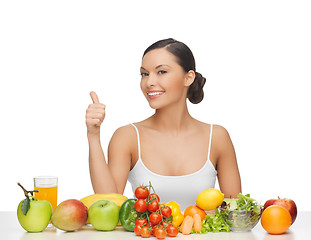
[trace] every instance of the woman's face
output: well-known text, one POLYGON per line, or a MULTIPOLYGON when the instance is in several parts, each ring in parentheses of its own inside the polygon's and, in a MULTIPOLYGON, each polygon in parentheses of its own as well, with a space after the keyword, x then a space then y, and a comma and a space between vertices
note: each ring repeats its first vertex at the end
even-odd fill
POLYGON ((145 97, 149 103, 150 107, 157 109, 182 101, 185 102, 188 87, 192 82, 189 85, 189 74, 183 70, 183 69, 177 62, 176 57, 165 49, 163 48, 150 50, 142 59, 142 65, 140 70, 141 74, 141 88, 145 97))

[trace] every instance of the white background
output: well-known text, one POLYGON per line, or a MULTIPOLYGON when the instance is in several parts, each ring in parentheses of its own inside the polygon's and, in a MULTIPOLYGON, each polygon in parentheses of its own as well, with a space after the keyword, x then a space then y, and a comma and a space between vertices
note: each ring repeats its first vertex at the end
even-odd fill
MULTIPOLYGON (((143 51, 152 43, 163 38, 172 37, 184 42, 191 48, 196 58, 197 68, 207 79, 204 101, 197 105, 189 104, 189 112, 199 120, 224 126, 229 132, 235 147, 242 180, 242 190, 244 194, 249 193, 262 203, 269 198, 286 197, 295 200, 299 210, 310 210, 310 149, 311 119, 310 115, 311 45, 311 1, 185 1, 91 1, 41 1, 0 1, 0 115, 0 182, 1 186, 0 211, 14 211, 23 197, 22 191, 16 184, 19 180, 28 190, 33 187, 32 177, 39 175, 54 175, 59 177, 59 202, 71 198, 79 199, 93 193, 88 170, 88 145, 86 136, 85 111, 91 100, 88 93, 92 90, 97 92, 101 101, 107 106, 107 114, 101 131, 103 148, 106 152, 109 141, 113 133, 118 127, 145 119, 153 113, 142 94, 139 85, 140 81, 139 70, 143 51)), ((130 198, 132 193, 128 184, 124 194, 130 198)))

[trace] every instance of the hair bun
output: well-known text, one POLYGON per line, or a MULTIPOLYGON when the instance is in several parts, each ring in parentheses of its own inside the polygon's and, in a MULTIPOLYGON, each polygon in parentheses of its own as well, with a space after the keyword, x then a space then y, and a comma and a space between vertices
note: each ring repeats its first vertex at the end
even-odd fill
POLYGON ((206 81, 206 78, 201 75, 200 73, 196 72, 195 73, 196 77, 198 81, 200 87, 203 89, 204 86, 206 81))
POLYGON ((200 103, 203 100, 204 94, 203 88, 205 84, 206 80, 207 79, 200 74, 201 73, 195 72, 195 78, 193 82, 189 87, 188 89, 187 96, 190 102, 194 104, 200 103))

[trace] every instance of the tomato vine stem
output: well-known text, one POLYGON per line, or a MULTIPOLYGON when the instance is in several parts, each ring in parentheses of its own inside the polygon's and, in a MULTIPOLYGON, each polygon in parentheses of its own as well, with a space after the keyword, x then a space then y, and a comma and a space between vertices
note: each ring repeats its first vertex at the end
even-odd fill
MULTIPOLYGON (((161 207, 159 202, 155 191, 151 183, 151 181, 149 181, 149 193, 148 198, 149 200, 150 190, 152 189, 154 194, 156 195, 155 199, 157 203, 159 208, 156 212, 159 212, 161 216, 161 220, 158 224, 159 226, 159 224, 164 222, 163 216, 162 214, 161 207)), ((166 229, 164 226, 164 230, 166 231, 166 229)), ((149 222, 149 217, 148 220, 149 222)))

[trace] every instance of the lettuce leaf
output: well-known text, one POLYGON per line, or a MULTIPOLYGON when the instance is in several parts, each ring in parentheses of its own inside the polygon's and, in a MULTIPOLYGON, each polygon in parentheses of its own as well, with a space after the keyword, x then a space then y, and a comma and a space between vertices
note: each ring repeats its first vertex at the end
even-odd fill
POLYGON ((208 232, 229 232, 230 230, 228 226, 225 222, 224 220, 217 209, 215 209, 215 214, 207 214, 205 218, 202 223, 202 230, 199 232, 194 232, 192 233, 197 233, 204 234, 208 232))
POLYGON ((252 211, 253 210, 260 210, 261 207, 256 200, 250 197, 250 194, 243 195, 240 193, 239 192, 238 197, 237 204, 238 210, 252 211))

